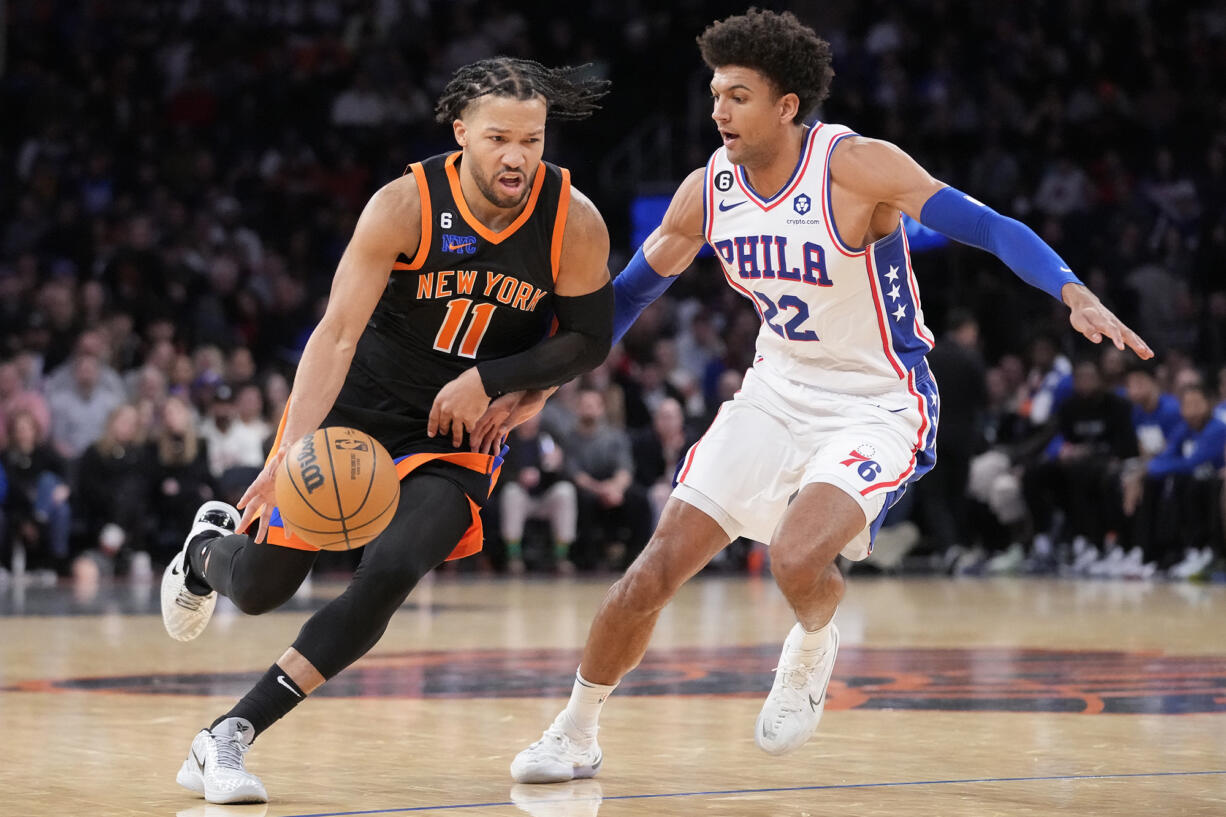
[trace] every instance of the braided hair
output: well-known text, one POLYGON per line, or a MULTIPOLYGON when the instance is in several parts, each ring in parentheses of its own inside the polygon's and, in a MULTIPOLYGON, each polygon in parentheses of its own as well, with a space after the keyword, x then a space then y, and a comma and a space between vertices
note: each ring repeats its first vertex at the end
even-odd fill
POLYGON ((447 124, 461 117, 467 106, 479 97, 493 95, 525 100, 540 96, 546 100, 548 117, 575 120, 585 118, 600 107, 595 103, 608 92, 609 82, 605 80, 579 77, 588 66, 550 68, 531 60, 507 57, 495 57, 474 62, 457 70, 442 92, 435 109, 435 117, 438 122, 447 124))

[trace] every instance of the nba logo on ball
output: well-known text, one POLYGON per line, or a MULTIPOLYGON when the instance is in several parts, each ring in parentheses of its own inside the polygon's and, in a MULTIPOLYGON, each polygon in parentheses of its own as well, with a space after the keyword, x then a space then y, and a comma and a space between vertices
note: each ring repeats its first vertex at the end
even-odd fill
POLYGON ((324 427, 292 444, 276 477, 277 506, 286 530, 310 546, 327 550, 344 550, 362 547, 386 528, 398 506, 400 487, 396 466, 387 450, 376 440, 363 432, 348 427, 324 427))

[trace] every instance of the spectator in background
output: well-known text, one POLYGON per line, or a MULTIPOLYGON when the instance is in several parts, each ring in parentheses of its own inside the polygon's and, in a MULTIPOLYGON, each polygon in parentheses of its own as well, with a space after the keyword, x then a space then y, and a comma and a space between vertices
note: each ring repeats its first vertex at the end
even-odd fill
POLYGON ((1139 361, 1129 366, 1126 378, 1126 393, 1132 405, 1132 420, 1137 439, 1139 459, 1125 468, 1123 479, 1123 508, 1126 516, 1133 517, 1140 499, 1148 461, 1162 452, 1178 427, 1183 424, 1179 400, 1172 395, 1162 391, 1152 361, 1139 361))
MULTIPOLYGON (((265 418, 263 393, 257 385, 251 382, 237 386, 235 402, 236 421, 248 429, 249 433, 262 440, 267 438, 274 430, 265 418)), ((261 449, 265 448, 261 443, 261 449)))
MULTIPOLYGON (((66 463, 51 446, 41 442, 38 421, 30 411, 19 410, 8 418, 8 443, 1 462, 8 481, 8 493, 3 505, 7 526, 0 525, 0 537, 5 543, 4 550, 10 551, 14 542, 21 541, 28 550, 39 554, 33 566, 65 573, 69 563, 69 538, 72 524, 66 463)), ((9 564, 8 552, 0 554, 0 566, 9 564)))
POLYGON ((254 383, 256 379, 257 369, 255 360, 250 350, 244 346, 234 347, 229 355, 226 366, 225 379, 228 383, 241 386, 254 383))
POLYGON ((1067 357, 1060 353, 1057 342, 1049 335, 1043 334, 1038 336, 1031 342, 1029 352, 1030 370, 1027 377, 1028 403, 1024 410, 1033 428, 1040 428, 1048 424, 1062 401, 1068 397, 1072 384, 1072 366, 1067 357))
POLYGON ((90 445, 101 437, 111 416, 122 403, 122 398, 100 387, 101 362, 94 354, 82 353, 75 356, 71 364, 72 377, 70 381, 56 388, 48 388, 48 403, 52 417, 51 440, 57 451, 66 458, 74 459, 82 455, 90 445))
MULTIPOLYGON (((623 387, 625 398, 625 423, 628 428, 637 430, 650 427, 654 413, 659 405, 666 400, 682 401, 685 397, 667 381, 665 368, 656 358, 642 364, 638 369, 637 377, 627 382, 623 387)), ((671 349, 671 341, 662 340, 660 344, 668 344, 671 349)))
POLYGON ((88 330, 81 333, 74 345, 73 355, 49 374, 44 383, 44 387, 48 393, 71 389, 75 376, 75 360, 82 355, 94 357, 98 361, 97 390, 107 393, 112 398, 121 402, 126 398, 127 390, 122 376, 108 363, 111 351, 104 333, 98 330, 88 330))
POLYGON ((927 356, 933 374, 940 386, 941 419, 937 432, 938 457, 936 467, 915 486, 917 507, 921 509, 928 534, 935 540, 937 550, 966 546, 971 541, 967 523, 966 499, 970 462, 984 447, 983 423, 987 405, 986 368, 979 350, 979 324, 969 312, 956 310, 949 315, 947 333, 927 356))
POLYGON ((723 357, 724 347, 718 335, 712 315, 708 310, 701 309, 695 311, 686 330, 680 333, 677 339, 677 361, 682 370, 690 373, 701 374, 714 362, 723 357))
POLYGON ((171 396, 163 404, 159 431, 151 442, 147 453, 151 516, 150 551, 156 562, 163 565, 182 545, 182 529, 185 519, 190 519, 197 508, 214 495, 206 442, 197 434, 193 409, 182 398, 171 396))
POLYGON ((1222 366, 1217 372, 1217 392, 1215 397, 1216 403, 1213 412, 1215 418, 1226 423, 1226 366, 1222 366))
MULTIPOLYGON (((1025 473, 1024 488, 1036 529, 1035 556, 1043 560, 1053 555, 1054 511, 1063 513, 1062 539, 1072 538, 1074 557, 1091 554, 1096 560, 1099 546, 1105 544, 1108 531, 1118 531, 1122 522, 1122 501, 1119 484, 1123 462, 1137 454, 1137 440, 1133 429, 1130 403, 1104 388, 1096 362, 1083 359, 1074 370, 1072 395, 1059 406, 1055 419, 1032 443, 1045 448, 1059 434, 1056 448, 1025 473)), ((989 562, 989 572, 1011 572, 1017 569, 1024 555, 1012 546, 1000 559, 1008 558, 1007 569, 997 569, 989 562)), ((1113 545, 1103 564, 1123 570, 1124 553, 1113 545)), ((1140 551, 1130 554, 1129 568, 1141 568, 1140 551)), ((1080 566, 1088 567, 1092 557, 1085 557, 1080 566)))
POLYGON ((265 378, 263 387, 264 407, 265 411, 264 418, 266 425, 274 429, 279 426, 290 392, 290 386, 286 377, 278 372, 272 372, 265 378))
POLYGON ((133 405, 123 404, 112 410, 104 424, 104 434, 82 454, 78 470, 77 495, 85 532, 83 548, 95 560, 104 574, 118 568, 141 580, 152 578, 152 567, 145 545, 148 520, 147 505, 149 464, 143 442, 138 412, 133 405))
POLYGON ((1219 499, 1223 490, 1219 473, 1226 462, 1226 425, 1213 417, 1209 392, 1202 384, 1184 386, 1180 394, 1181 423, 1172 433, 1164 450, 1148 462, 1143 496, 1137 516, 1138 540, 1143 543, 1146 562, 1158 568, 1168 568, 1172 578, 1188 578, 1198 575, 1212 563, 1221 547, 1222 533, 1219 499))
POLYGON ((633 461, 630 442, 625 432, 608 426, 604 394, 598 388, 585 388, 579 393, 576 425, 565 446, 572 481, 579 490, 579 522, 586 566, 606 561, 618 570, 632 560, 645 545, 650 532, 651 512, 645 491, 633 483, 633 461))
POLYGON ((1132 421, 1138 440, 1139 455, 1148 459, 1162 452, 1171 436, 1182 423, 1180 399, 1162 390, 1152 361, 1137 361, 1129 367, 1126 377, 1126 394, 1132 405, 1132 421))
POLYGON ((576 569, 569 555, 577 533, 578 499, 574 484, 565 478, 565 455, 563 450, 548 433, 541 431, 539 413, 513 430, 499 480, 500 495, 501 532, 507 548, 507 568, 513 574, 522 574, 525 569, 522 546, 527 519, 540 518, 548 520, 552 539, 554 566, 559 573, 570 574, 576 569))
POLYGON ((44 440, 50 432, 51 426, 50 410, 46 400, 39 392, 26 387, 22 381, 18 365, 15 360, 0 361, 0 429, 7 430, 13 417, 22 412, 28 413, 35 423, 38 440, 44 440))
POLYGON ((255 400, 249 396, 245 402, 246 421, 240 416, 233 391, 229 385, 222 384, 216 388, 206 416, 201 425, 201 435, 207 446, 210 472, 215 479, 229 482, 224 475, 233 468, 258 469, 263 467, 265 456, 264 440, 268 435, 269 428, 257 411, 253 417, 251 413, 255 400))
POLYGON ((671 493, 677 467, 694 440, 687 433, 681 404, 676 399, 666 398, 657 405, 650 428, 641 429, 632 435, 632 449, 634 461, 634 478, 636 483, 646 489, 652 511, 653 527, 671 493))

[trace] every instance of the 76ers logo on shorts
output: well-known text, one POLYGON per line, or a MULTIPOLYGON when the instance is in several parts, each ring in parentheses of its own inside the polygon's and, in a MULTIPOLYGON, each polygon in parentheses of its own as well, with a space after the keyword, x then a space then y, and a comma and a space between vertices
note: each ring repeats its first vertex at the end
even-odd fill
POLYGON ((871 482, 882 472, 882 466, 872 458, 877 454, 875 448, 868 444, 862 444, 848 454, 848 458, 841 461, 840 465, 856 468, 858 474, 865 482, 871 482))

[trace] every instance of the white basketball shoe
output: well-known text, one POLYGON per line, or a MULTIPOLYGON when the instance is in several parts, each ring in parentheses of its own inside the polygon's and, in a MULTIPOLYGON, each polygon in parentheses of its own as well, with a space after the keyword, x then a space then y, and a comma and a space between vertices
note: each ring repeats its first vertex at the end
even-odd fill
POLYGON ((179 784, 203 796, 208 802, 216 804, 251 803, 262 803, 268 800, 266 789, 260 780, 245 769, 244 758, 256 733, 250 721, 232 716, 211 729, 201 730, 194 738, 188 756, 183 763, 176 779, 179 784))
POLYGON ((758 746, 768 754, 779 755, 792 751, 803 745, 815 732, 822 716, 828 686, 837 654, 839 643, 839 632, 833 623, 828 625, 826 644, 814 652, 803 652, 798 648, 804 632, 799 623, 794 627, 785 641, 773 686, 758 717, 755 728, 755 739, 758 746))
POLYGON ((223 535, 235 532, 241 517, 233 506, 217 501, 210 501, 203 504, 197 511, 193 525, 185 540, 183 548, 171 561, 164 572, 161 587, 161 607, 164 625, 169 635, 176 640, 187 641, 195 639, 206 627, 216 605, 217 595, 214 590, 203 596, 191 592, 186 585, 187 567, 187 547, 193 538, 204 531, 211 530, 223 535))
POLYGON ((576 738, 566 730, 567 714, 564 709, 538 741, 519 753, 512 762, 510 769, 513 779, 518 783, 556 783, 594 777, 602 764, 603 757, 594 735, 587 739, 576 738))

